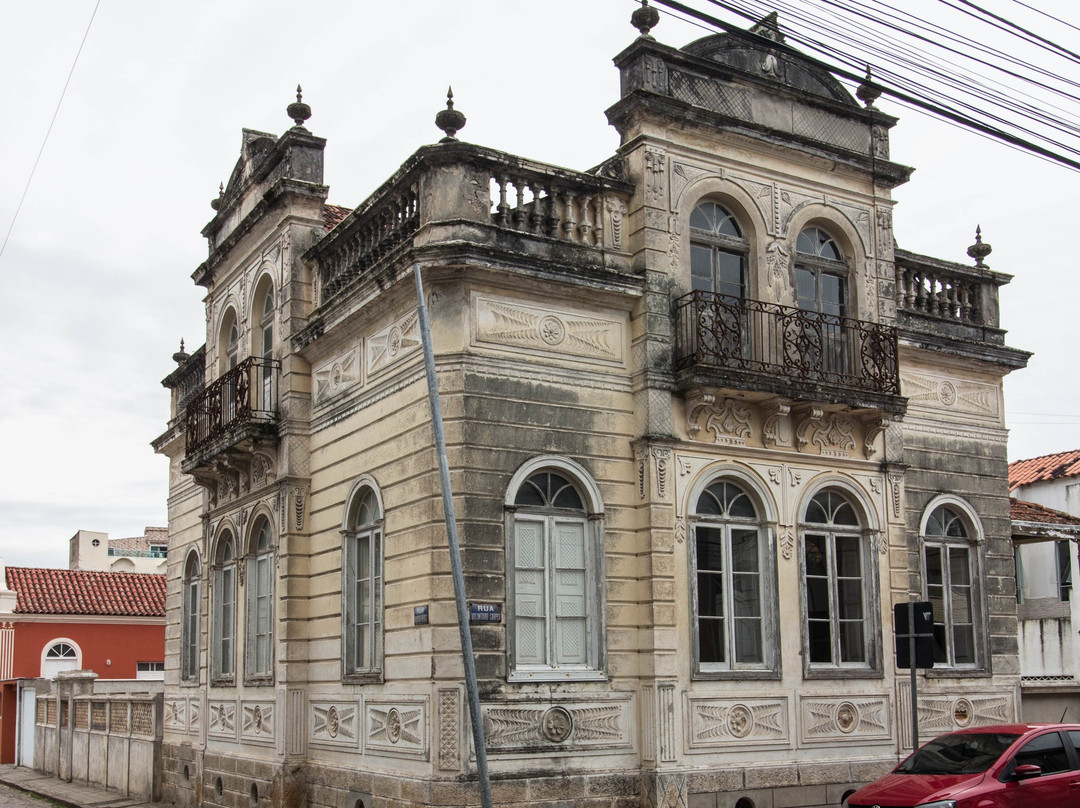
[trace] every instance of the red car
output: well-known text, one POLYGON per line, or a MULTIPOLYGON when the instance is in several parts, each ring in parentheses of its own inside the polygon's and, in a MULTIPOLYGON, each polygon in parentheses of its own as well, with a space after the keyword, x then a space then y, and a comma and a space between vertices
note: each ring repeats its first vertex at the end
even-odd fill
POLYGON ((1080 724, 1007 724, 970 728, 943 735, 922 746, 888 775, 854 792, 843 801, 844 808, 1033 808, 1075 808, 1080 805, 1080 724))

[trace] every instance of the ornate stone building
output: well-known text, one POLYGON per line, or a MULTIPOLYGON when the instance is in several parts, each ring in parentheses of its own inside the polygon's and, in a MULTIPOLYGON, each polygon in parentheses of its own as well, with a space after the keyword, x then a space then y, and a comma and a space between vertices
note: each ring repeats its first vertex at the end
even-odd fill
POLYGON ((240 159, 205 229, 210 255, 193 276, 206 290, 206 347, 176 357, 169 428, 154 445, 172 460, 165 747, 168 797, 185 806, 304 805, 337 808, 479 804, 412 273, 421 266, 431 317, 469 601, 486 739, 496 802, 510 805, 701 806, 837 805, 846 791, 889 768, 910 746, 908 673, 894 667, 892 605, 913 597, 934 602, 937 667, 920 678, 920 733, 1015 718, 1020 684, 1001 381, 1028 356, 1003 344, 997 290, 1010 278, 984 266, 988 246, 976 242, 972 267, 896 249, 891 192, 912 170, 889 160, 891 117, 876 108, 870 83, 854 97, 823 69, 785 46, 774 17, 743 34, 713 35, 676 50, 644 33, 616 58, 622 95, 607 112, 622 141, 615 156, 590 172, 564 169, 458 141, 445 115, 446 139, 420 149, 355 210, 326 205, 322 140, 303 126, 311 111, 299 100, 288 109, 296 124, 281 136, 245 130, 240 159))

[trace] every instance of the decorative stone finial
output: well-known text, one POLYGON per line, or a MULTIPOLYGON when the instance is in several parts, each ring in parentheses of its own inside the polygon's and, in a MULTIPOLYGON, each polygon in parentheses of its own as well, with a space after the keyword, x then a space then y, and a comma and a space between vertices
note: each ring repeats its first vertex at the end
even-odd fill
POLYGON ((181 365, 187 361, 191 356, 184 350, 184 340, 180 339, 180 349, 172 355, 173 360, 179 365, 181 365))
POLYGON ((219 196, 211 201, 210 205, 214 211, 219 210, 221 202, 223 198, 224 187, 223 182, 219 184, 219 196))
POLYGON ((302 87, 298 84, 297 89, 296 102, 289 104, 286 111, 288 116, 294 120, 296 127, 302 128, 304 123, 311 117, 311 109, 309 105, 302 102, 302 87))
POLYGON ((871 69, 867 63, 865 78, 856 90, 856 95, 865 105, 867 109, 873 109, 873 103, 882 95, 882 87, 872 82, 871 69))
POLYGON ((652 39, 650 35, 650 30, 658 25, 660 18, 659 13, 655 8, 648 5, 648 0, 641 0, 641 7, 635 10, 631 17, 631 24, 639 30, 641 36, 652 39))
POLYGON ((435 125, 447 134, 438 142, 443 143, 457 142, 456 133, 466 125, 466 118, 464 114, 454 109, 452 87, 448 87, 446 109, 439 112, 435 118, 435 125))
POLYGON ((975 260, 975 266, 979 268, 987 268, 983 261, 992 251, 991 245, 987 243, 983 243, 981 235, 981 226, 977 226, 975 243, 967 248, 967 255, 975 260))

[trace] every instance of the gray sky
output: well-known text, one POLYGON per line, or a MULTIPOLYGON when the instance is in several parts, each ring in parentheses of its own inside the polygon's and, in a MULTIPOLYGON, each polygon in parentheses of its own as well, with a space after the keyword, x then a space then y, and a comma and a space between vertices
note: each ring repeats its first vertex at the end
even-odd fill
MULTIPOLYGON (((1 264, 0 324, 6 392, 0 414, 0 554, 9 565, 67 566, 67 540, 79 529, 104 530, 117 539, 166 522, 167 462, 148 446, 166 427, 169 392, 161 387, 182 336, 192 350, 206 339, 202 295, 189 276, 208 254, 200 230, 213 214, 209 204, 239 156, 242 126, 281 134, 292 124, 284 112, 299 82, 314 112, 307 128, 327 139, 326 174, 331 202, 355 207, 418 147, 439 139, 432 120, 452 83, 458 108, 469 117, 461 139, 575 169, 587 169, 614 153, 618 140, 603 111, 618 99, 618 74, 610 59, 634 40, 631 0, 471 0, 459 3, 236 2, 103 0, 1 264)), ((1011 459, 1080 447, 1075 350, 1065 325, 1077 319, 1077 257, 1059 246, 1075 239, 1075 174, 884 102, 877 105, 902 119, 892 134, 892 158, 918 168, 911 182, 896 191, 895 231, 900 247, 963 263, 977 223, 995 250, 986 263, 1016 279, 1002 290, 1002 320, 1009 345, 1037 352, 1029 367, 1006 380, 1011 459)), ((7 230, 94 7, 94 0, 51 0, 0 5, 0 76, 4 76, 4 125, 0 143, 0 237, 7 230)), ((679 47, 705 33, 666 17, 653 33, 663 43, 679 47)), ((1079 51, 1080 34, 1036 19, 1032 25, 1079 51)), ((1078 15, 1062 0, 1039 5, 1074 22, 1078 15)), ((990 4, 1019 19, 1019 6, 1002 0, 990 4)), ((936 14, 933 0, 911 0, 936 14)))

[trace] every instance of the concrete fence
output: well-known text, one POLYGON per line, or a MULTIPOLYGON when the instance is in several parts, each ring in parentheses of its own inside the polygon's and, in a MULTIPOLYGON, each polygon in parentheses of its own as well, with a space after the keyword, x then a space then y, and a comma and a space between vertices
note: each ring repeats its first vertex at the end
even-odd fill
POLYGON ((55 683, 43 682, 39 685, 36 702, 34 763, 37 770, 65 781, 99 786, 125 795, 157 801, 161 798, 161 751, 163 702, 162 683, 143 681, 95 683, 96 674, 80 671, 60 673, 55 683))

